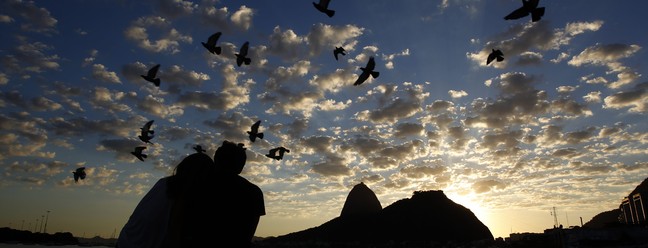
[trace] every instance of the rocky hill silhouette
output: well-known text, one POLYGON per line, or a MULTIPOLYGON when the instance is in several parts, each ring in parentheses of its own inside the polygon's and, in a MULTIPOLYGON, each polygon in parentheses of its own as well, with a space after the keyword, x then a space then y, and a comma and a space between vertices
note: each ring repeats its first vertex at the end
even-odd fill
POLYGON ((372 190, 368 188, 365 184, 361 182, 353 187, 348 195, 341 213, 340 217, 346 217, 367 215, 371 215, 376 214, 382 210, 382 207, 378 199, 372 190))
POLYGON ((642 181, 628 196, 629 197, 637 193, 647 193, 648 191, 648 177, 642 181))
POLYGON ((468 209, 450 200, 441 190, 423 191, 415 191, 411 198, 399 200, 382 209, 380 203, 374 193, 364 184, 360 183, 351 190, 344 205, 341 215, 319 226, 281 236, 268 238, 262 242, 267 245, 277 247, 281 244, 302 245, 323 244, 336 244, 340 246, 352 244, 356 247, 369 246, 373 244, 378 244, 382 245, 391 243, 408 244, 441 244, 451 242, 458 243, 471 242, 483 240, 492 241, 493 237, 489 229, 468 209))
POLYGON ((583 225, 583 227, 592 228, 604 228, 617 226, 621 225, 619 218, 621 214, 621 213, 620 209, 615 209, 603 212, 602 212, 593 217, 592 219, 583 225))

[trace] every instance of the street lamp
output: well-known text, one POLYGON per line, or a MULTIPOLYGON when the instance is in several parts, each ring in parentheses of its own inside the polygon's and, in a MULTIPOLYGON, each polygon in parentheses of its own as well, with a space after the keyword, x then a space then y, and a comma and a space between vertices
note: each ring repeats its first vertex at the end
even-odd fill
POLYGON ((46 228, 47 228, 48 218, 50 211, 51 210, 47 210, 47 214, 46 216, 44 228, 43 232, 46 233, 47 233, 46 228))
POLYGON ((37 217, 36 221, 36 225, 34 227, 34 231, 36 234, 38 227, 39 220, 37 217))

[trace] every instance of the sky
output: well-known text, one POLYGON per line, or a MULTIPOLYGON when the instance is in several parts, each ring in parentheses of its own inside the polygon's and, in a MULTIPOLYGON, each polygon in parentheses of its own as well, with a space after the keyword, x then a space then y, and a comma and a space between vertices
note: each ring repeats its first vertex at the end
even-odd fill
POLYGON ((329 8, 336 11, 332 18, 316 10, 310 1, 127 0, 57 1, 4 0, 0 4, 0 171, 0 225, 17 229, 72 233, 77 237, 116 236, 143 195, 199 144, 211 155, 225 139, 246 144, 248 160, 242 175, 263 190, 267 215, 262 216, 255 236, 277 236, 318 226, 338 216, 352 187, 362 181, 375 192, 383 208, 420 190, 442 190, 453 201, 470 209, 497 237, 508 237, 511 232, 540 232, 555 225, 572 226, 591 220, 597 213, 614 209, 648 174, 648 91, 645 17, 646 1, 607 1, 601 0, 539 1, 546 13, 538 23, 529 17, 509 21, 502 18, 523 4, 518 0, 380 0, 330 1, 329 8), (370 57, 374 57, 379 75, 357 86, 353 84, 370 57), (222 54, 211 54, 200 44, 217 32, 222 32, 217 44, 222 47, 222 54), (141 127, 153 119, 154 144, 145 144, 137 138, 141 127), (235 57, 244 42, 249 42, 250 65, 237 66, 235 57), (139 76, 158 63, 159 88, 139 76), (246 133, 258 119, 265 138, 250 142, 246 133), (269 149, 282 146, 290 150, 280 161, 265 157, 269 149), (502 50, 505 60, 486 65, 486 58, 492 49, 502 50), (88 177, 75 183, 71 171, 84 166, 88 177), (136 146, 146 146, 144 162, 129 154, 136 146), (336 60, 332 49, 342 46, 347 52, 336 60))

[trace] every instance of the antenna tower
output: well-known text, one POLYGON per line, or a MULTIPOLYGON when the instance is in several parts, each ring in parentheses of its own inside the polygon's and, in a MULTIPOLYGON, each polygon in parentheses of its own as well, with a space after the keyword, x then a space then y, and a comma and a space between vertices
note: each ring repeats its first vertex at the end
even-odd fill
POLYGON ((554 228, 557 228, 558 226, 558 221, 557 219, 556 208, 554 207, 553 206, 551 214, 554 218, 554 228))

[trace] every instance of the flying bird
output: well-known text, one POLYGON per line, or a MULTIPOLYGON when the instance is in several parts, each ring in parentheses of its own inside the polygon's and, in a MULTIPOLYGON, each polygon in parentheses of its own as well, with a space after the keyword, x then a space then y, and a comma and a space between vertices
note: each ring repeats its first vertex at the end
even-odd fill
POLYGON ((238 66, 240 67, 244 62, 246 64, 244 65, 249 65, 251 63, 251 59, 247 57, 249 46, 249 42, 246 41, 242 46, 240 49, 239 53, 235 54, 236 56, 237 61, 236 61, 238 66))
POLYGON ((154 83, 155 86, 159 87, 160 85, 160 79, 156 77, 156 75, 159 69, 160 65, 161 64, 158 64, 151 68, 150 68, 147 74, 148 75, 141 75, 141 77, 145 79, 147 81, 154 83))
POLYGON ((545 7, 538 8, 539 0, 522 0, 523 6, 515 10, 508 15, 503 18, 506 20, 512 20, 521 18, 527 16, 531 13, 532 21, 533 22, 539 21, 544 14, 545 10, 545 7))
POLYGON ((261 121, 262 120, 260 120, 256 122, 251 126, 251 130, 247 132, 248 135, 250 140, 253 142, 258 138, 263 139, 264 135, 263 133, 259 133, 258 131, 261 121))
POLYGON ((144 146, 137 146, 139 147, 135 147, 134 151, 133 151, 130 153, 139 159, 139 160, 144 161, 144 158, 147 158, 147 155, 142 153, 145 148, 146 150, 146 147, 144 146))
POLYGON ((319 11, 326 14, 327 16, 332 17, 334 16, 335 12, 334 10, 327 9, 330 2, 330 0, 319 0, 319 2, 317 3, 313 2, 314 7, 319 11))
POLYGON ((504 60, 503 53, 498 49, 499 50, 492 49, 492 51, 488 56, 487 61, 487 65, 491 63, 494 60, 498 60, 496 61, 500 62, 504 60))
POLYGON ((359 68, 363 71, 362 72, 354 84, 355 85, 359 85, 363 83, 368 79, 370 75, 374 78, 376 78, 379 76, 379 72, 375 71, 374 72, 375 66, 375 62, 373 57, 370 57, 366 67, 361 67, 359 68))
POLYGON ((195 149, 197 153, 204 153, 206 150, 203 149, 201 145, 197 145, 193 147, 194 151, 195 149))
POLYGON ((274 148, 269 150, 268 154, 264 155, 266 156, 273 159, 280 160, 283 158, 284 154, 284 153, 288 153, 291 151, 282 146, 280 147, 274 148), (279 154, 278 155, 275 153, 279 152, 279 154))
POLYGON ((343 47, 336 47, 334 50, 334 55, 336 60, 338 60, 338 54, 346 55, 345 50, 343 47))
POLYGON ((154 132, 155 131, 151 130, 152 123, 153 125, 154 120, 150 120, 141 128, 141 132, 138 138, 143 141, 143 142, 152 144, 153 143, 149 141, 154 137, 154 132))
POLYGON ((201 42, 202 44, 210 53, 219 55, 220 53, 221 55, 221 47, 217 46, 216 45, 217 42, 222 33, 220 32, 216 32, 209 37, 207 43, 203 42, 201 42))
POLYGON ((82 181, 86 176, 85 167, 80 167, 73 171, 73 176, 76 184, 80 178, 82 181))

